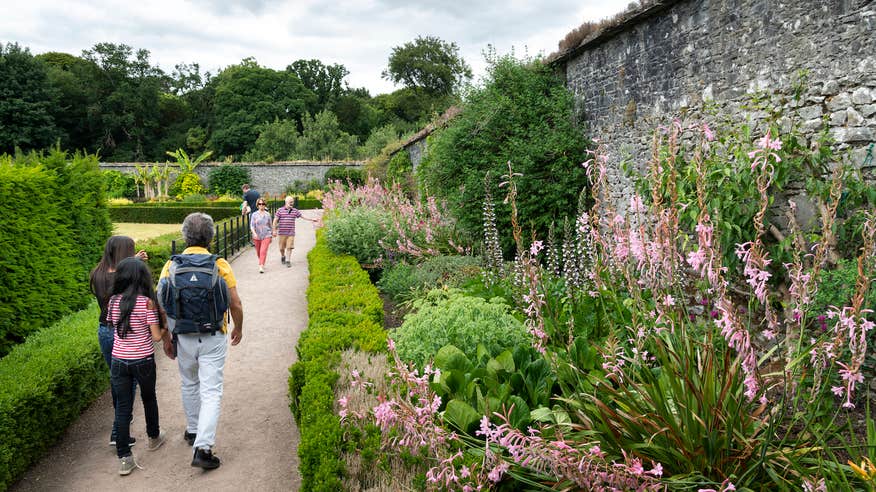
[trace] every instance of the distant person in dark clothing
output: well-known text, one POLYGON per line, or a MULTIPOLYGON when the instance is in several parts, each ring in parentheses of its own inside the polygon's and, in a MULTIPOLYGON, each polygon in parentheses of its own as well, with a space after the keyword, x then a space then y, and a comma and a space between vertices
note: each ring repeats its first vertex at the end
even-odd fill
POLYGON ((256 190, 251 188, 250 184, 247 183, 242 186, 243 194, 243 198, 247 203, 250 210, 250 214, 258 210, 257 203, 260 197, 260 193, 256 190))

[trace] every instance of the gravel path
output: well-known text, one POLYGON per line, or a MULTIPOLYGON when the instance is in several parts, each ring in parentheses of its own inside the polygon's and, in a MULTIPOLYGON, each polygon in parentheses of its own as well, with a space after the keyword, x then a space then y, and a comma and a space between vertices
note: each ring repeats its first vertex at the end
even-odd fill
MULTIPOLYGON (((299 221, 291 268, 282 267, 275 242, 271 244, 265 274, 259 274, 254 251, 251 247, 232 262, 244 308, 244 335, 240 345, 228 349, 222 409, 214 452, 223 460, 220 469, 206 471, 191 467, 191 449, 183 439, 185 420, 182 410, 176 361, 169 361, 157 347, 158 380, 157 385, 161 427, 168 436, 167 442, 155 452, 146 452, 146 437, 141 403, 135 403, 132 433, 138 440, 132 451, 142 468, 125 477, 118 476, 118 458, 107 440, 114 415, 109 391, 97 400, 66 432, 54 448, 13 486, 9 491, 73 491, 94 492, 120 490, 141 491, 196 489, 214 491, 294 491, 300 488, 297 451, 299 434, 288 407, 287 389, 288 367, 296 360, 295 347, 300 334, 307 324, 306 288, 308 280, 307 253, 316 241, 311 222, 299 221)), ((306 217, 317 218, 322 211, 304 211, 306 217)))

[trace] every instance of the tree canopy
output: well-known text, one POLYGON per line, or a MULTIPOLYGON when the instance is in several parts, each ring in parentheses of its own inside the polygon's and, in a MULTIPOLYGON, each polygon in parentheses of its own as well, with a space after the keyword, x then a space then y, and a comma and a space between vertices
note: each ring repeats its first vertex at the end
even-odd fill
POLYGON ((450 95, 459 88, 464 81, 471 79, 472 75, 471 69, 465 61, 459 54, 459 49, 456 43, 448 43, 436 37, 430 36, 418 36, 415 40, 394 48, 390 56, 387 69, 382 73, 383 77, 395 83, 400 83, 409 88, 420 89, 432 95, 450 95))

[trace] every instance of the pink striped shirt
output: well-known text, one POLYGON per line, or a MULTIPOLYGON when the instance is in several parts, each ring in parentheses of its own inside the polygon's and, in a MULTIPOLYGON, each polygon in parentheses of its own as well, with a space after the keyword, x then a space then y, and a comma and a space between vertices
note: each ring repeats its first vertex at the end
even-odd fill
POLYGON ((150 326, 159 324, 157 309, 147 309, 149 298, 144 296, 138 296, 135 306, 131 313, 130 320, 130 328, 125 338, 120 338, 115 325, 121 316, 120 309, 121 295, 116 295, 111 298, 108 304, 107 320, 113 328, 114 338, 112 357, 129 360, 144 358, 154 354, 154 349, 150 326))

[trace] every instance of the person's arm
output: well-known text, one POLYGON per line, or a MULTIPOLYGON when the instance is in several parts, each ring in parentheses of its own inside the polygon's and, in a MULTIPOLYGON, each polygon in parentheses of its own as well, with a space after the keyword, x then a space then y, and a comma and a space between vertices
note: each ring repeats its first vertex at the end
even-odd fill
POLYGON ((229 288, 229 299, 230 303, 229 307, 234 325, 234 327, 231 332, 231 346, 237 345, 241 341, 242 337, 243 314, 242 303, 239 297, 236 287, 229 288))
MULTIPOLYGON (((162 328, 162 325, 157 320, 154 323, 150 323, 149 326, 153 341, 157 342, 162 340, 165 336, 167 332, 167 328, 162 328)), ((151 299, 147 301, 147 309, 154 313, 154 317, 157 318, 161 315, 157 306, 156 306, 151 299)))
POLYGON ((277 234, 278 229, 277 229, 279 221, 279 217, 275 212, 275 216, 272 223, 272 236, 277 236, 278 232, 277 234))

